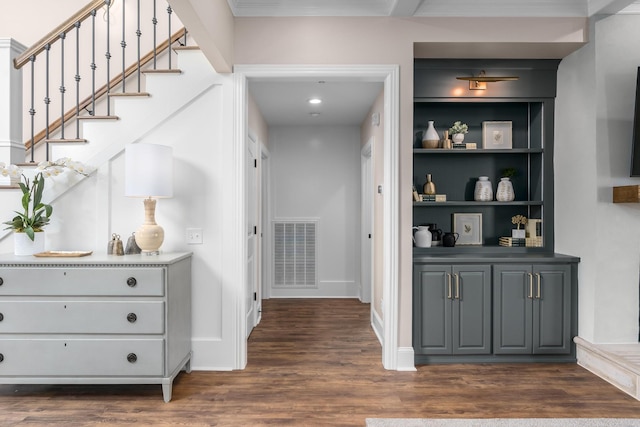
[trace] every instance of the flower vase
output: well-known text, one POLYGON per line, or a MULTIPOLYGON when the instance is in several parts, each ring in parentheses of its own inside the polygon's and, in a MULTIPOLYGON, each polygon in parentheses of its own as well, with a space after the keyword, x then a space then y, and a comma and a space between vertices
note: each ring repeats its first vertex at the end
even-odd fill
POLYGON ((454 134, 452 135, 452 139, 453 143, 462 143, 464 140, 464 134, 460 133, 456 134, 454 134))
POLYGON ((427 129, 423 132, 422 144, 423 148, 439 148, 440 137, 434 126, 434 121, 428 121, 428 125, 427 129))
POLYGON ((503 202, 509 202, 515 200, 515 195, 512 183, 508 177, 503 177, 498 184, 496 194, 496 200, 503 202))
POLYGON ((493 201, 493 194, 492 185, 487 176, 480 176, 475 186, 474 197, 474 201, 493 201))
POLYGON ((22 232, 14 232, 14 255, 21 256, 32 255, 37 253, 44 252, 45 246, 45 232, 38 232, 34 233, 34 240, 32 241, 26 233, 22 232))

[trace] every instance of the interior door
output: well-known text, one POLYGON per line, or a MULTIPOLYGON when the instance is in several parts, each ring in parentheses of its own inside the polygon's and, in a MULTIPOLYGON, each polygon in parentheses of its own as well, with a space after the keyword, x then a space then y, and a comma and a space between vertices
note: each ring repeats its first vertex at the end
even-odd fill
POLYGON ((257 187, 257 163, 256 150, 257 145, 255 140, 250 134, 247 145, 246 160, 246 207, 247 211, 246 220, 247 257, 246 292, 246 299, 245 303, 246 311, 246 337, 248 337, 257 323, 257 315, 258 311, 257 306, 258 287, 257 272, 257 227, 258 223, 257 218, 257 200, 258 196, 257 187))
POLYGON ((373 136, 365 145, 361 152, 361 256, 360 293, 360 300, 364 303, 371 303, 372 287, 373 283, 372 266, 373 203, 372 149, 373 145, 373 136))

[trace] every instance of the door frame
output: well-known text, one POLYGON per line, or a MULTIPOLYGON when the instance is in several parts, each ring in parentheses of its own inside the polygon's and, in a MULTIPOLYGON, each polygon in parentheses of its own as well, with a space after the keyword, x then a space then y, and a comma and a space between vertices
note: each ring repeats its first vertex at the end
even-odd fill
MULTIPOLYGON (((364 303, 371 303, 373 282, 373 265, 374 237, 373 228, 374 224, 373 201, 373 183, 374 179, 373 172, 373 156, 374 138, 372 135, 361 149, 361 229, 360 238, 361 242, 360 259, 360 291, 359 293, 360 301, 364 303), (364 248, 367 244, 369 247, 369 251, 365 253, 364 248), (369 283, 365 283, 365 278, 369 279, 369 283), (368 233, 369 237, 365 237, 368 233)), ((372 316, 373 314, 373 303, 372 305, 372 316)))
MULTIPOLYGON (((398 369, 399 350, 398 339, 399 267, 399 130, 399 104, 400 98, 399 75, 399 65, 347 65, 343 66, 327 65, 234 65, 235 89, 233 179, 237 188, 244 189, 245 171, 244 155, 248 124, 248 80, 255 78, 265 79, 274 78, 308 79, 329 78, 348 81, 376 81, 384 83, 384 134, 383 151, 384 175, 382 188, 384 192, 383 213, 383 294, 382 308, 384 315, 382 341, 382 363, 385 369, 394 370, 398 369)), ((235 294, 236 349, 235 369, 244 369, 247 362, 247 341, 244 337, 245 324, 245 303, 244 286, 236 285, 232 287, 235 294)), ((246 210, 243 194, 233 197, 233 205, 224 207, 231 210, 240 217, 238 223, 245 224, 246 210)), ((230 250, 234 250, 238 259, 246 259, 247 252, 246 243, 241 238, 230 250)), ((246 270, 237 263, 232 274, 237 284, 244 284, 246 280, 246 270)))

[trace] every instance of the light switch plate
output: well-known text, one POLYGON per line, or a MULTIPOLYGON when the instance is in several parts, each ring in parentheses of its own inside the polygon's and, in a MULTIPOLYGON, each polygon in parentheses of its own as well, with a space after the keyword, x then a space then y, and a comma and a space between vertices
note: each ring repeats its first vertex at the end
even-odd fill
POLYGON ((189 244, 202 244, 203 242, 203 236, 202 229, 200 228, 187 228, 186 231, 186 243, 189 244))

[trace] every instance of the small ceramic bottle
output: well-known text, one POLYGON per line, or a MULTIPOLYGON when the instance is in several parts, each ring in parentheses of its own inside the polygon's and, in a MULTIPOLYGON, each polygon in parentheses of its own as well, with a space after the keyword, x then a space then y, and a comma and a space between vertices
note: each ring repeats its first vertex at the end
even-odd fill
POLYGON ((436 193, 436 188, 434 183, 433 183, 431 174, 427 174, 426 177, 426 182, 423 187, 423 194, 430 195, 435 195, 436 193))
POLYGON ((435 148, 439 148, 440 139, 437 131, 434 126, 434 121, 428 121, 428 128, 424 131, 422 141, 423 148, 427 148, 431 149, 435 148))

